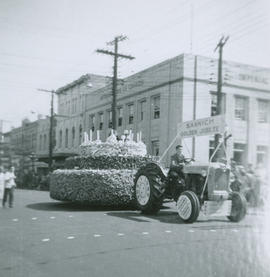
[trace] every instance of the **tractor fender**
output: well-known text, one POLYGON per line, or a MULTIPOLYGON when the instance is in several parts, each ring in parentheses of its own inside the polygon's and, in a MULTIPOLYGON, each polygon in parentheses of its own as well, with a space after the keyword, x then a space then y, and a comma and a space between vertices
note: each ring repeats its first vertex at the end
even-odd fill
POLYGON ((154 170, 154 171, 159 173, 160 177, 164 180, 167 176, 167 173, 165 169, 164 171, 164 168, 157 162, 156 162, 152 161, 154 162, 149 162, 145 165, 142 167, 146 169, 146 170, 150 170, 150 171, 154 170))

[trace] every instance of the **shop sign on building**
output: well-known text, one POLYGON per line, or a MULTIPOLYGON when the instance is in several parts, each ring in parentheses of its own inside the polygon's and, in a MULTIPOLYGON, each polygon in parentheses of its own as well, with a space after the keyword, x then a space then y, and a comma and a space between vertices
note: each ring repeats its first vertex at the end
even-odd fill
POLYGON ((200 119, 196 120, 188 121, 178 124, 178 135, 182 138, 198 136, 202 136, 211 135, 215 134, 220 133, 220 134, 225 132, 226 123, 225 122, 225 116, 223 115, 217 115, 219 116, 214 116, 200 119))

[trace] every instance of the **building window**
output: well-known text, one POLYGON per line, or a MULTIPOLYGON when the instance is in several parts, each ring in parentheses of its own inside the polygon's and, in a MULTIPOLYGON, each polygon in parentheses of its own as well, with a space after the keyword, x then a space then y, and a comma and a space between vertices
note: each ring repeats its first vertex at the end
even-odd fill
POLYGON ((108 119, 108 128, 112 128, 112 111, 108 111, 107 113, 108 119))
POLYGON ((68 114, 71 114, 71 103, 72 102, 68 101, 68 106, 67 104, 68 108, 67 111, 68 109, 68 114))
POLYGON ((59 148, 63 147, 62 146, 62 130, 60 130, 59 135, 59 148))
POLYGON ((159 156, 159 140, 154 140, 156 141, 152 141, 152 155, 155 156, 159 156))
POLYGON ((83 129, 82 131, 82 126, 80 123, 79 130, 79 146, 82 142, 82 133, 83 129))
POLYGON ((74 105, 75 99, 72 99, 71 102, 71 112, 73 115, 74 111, 74 105))
POLYGON ((238 164, 244 164, 245 160, 246 144, 238 143, 234 143, 233 156, 233 160, 238 164))
POLYGON ((129 124, 133 124, 134 118, 134 104, 129 104, 128 107, 128 122, 129 124))
POLYGON ((68 148, 68 129, 66 129, 65 132, 65 147, 68 148))
POLYGON ((236 96, 235 99, 235 118, 240 120, 245 121, 247 116, 247 99, 243 97, 240 97, 236 96))
POLYGON ((261 123, 267 123, 268 121, 269 105, 269 101, 265 100, 258 100, 258 122, 261 123))
POLYGON ((89 124, 90 128, 94 133, 95 129, 95 115, 93 114, 89 116, 89 124))
POLYGON ((261 164, 265 165, 267 164, 268 156, 268 148, 267 146, 259 145, 257 147, 257 164, 261 164))
POLYGON ((35 136, 35 134, 32 134, 31 139, 31 147, 34 148, 35 136))
POLYGON ((75 127, 72 127, 72 148, 74 146, 75 138, 75 127))
POLYGON ((145 101, 141 101, 139 104, 139 121, 143 121, 145 119, 146 109, 146 101, 144 100, 145 101))
POLYGON ((99 130, 102 130, 103 129, 104 119, 104 115, 105 114, 101 113, 99 115, 99 130))
POLYGON ((215 148, 215 141, 214 140, 210 140, 209 143, 209 160, 211 158, 214 152, 215 148))
POLYGON ((211 93, 211 116, 213 116, 217 115, 217 94, 211 93))
POLYGON ((44 136, 44 142, 43 140, 44 146, 44 151, 46 149, 47 143, 47 137, 45 133, 44 136))
POLYGON ((65 113, 64 108, 64 103, 62 103, 60 104, 60 108, 59 112, 60 114, 64 114, 65 113))
POLYGON ((74 101, 74 113, 76 113, 77 109, 77 98, 75 98, 74 101))
MULTIPOLYGON (((217 93, 215 92, 211 92, 211 116, 214 116, 218 114, 218 110, 217 110, 218 108, 217 106, 218 102, 217 104, 218 99, 217 98, 217 93)), ((221 93, 221 113, 225 112, 226 108, 226 98, 225 93, 221 93)))
POLYGON ((124 108, 120 107, 118 109, 118 126, 121 127, 123 122, 123 109, 124 108))
POLYGON ((160 118, 160 96, 156 96, 152 98, 152 117, 153 119, 157 119, 160 118))
MULTIPOLYGON (((40 135, 39 149, 42 150, 42 135, 40 135)), ((18 140, 17 139, 17 141, 18 141, 18 140)), ((18 145, 18 142, 17 143, 18 145)))

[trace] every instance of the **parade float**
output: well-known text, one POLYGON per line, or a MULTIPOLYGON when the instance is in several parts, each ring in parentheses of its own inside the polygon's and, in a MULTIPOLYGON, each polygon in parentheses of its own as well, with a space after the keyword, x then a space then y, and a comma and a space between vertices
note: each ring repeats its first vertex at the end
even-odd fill
POLYGON ((113 132, 104 143, 99 138, 99 132, 97 132, 97 139, 92 141, 92 133, 90 130, 90 136, 84 133, 84 141, 80 147, 80 155, 66 160, 65 169, 56 170, 52 173, 50 181, 50 197, 56 200, 69 201, 95 206, 133 206, 134 184, 134 176, 137 169, 151 159, 147 155, 146 146, 141 140, 141 134, 137 134, 137 140, 135 141, 131 132, 119 141, 113 132))

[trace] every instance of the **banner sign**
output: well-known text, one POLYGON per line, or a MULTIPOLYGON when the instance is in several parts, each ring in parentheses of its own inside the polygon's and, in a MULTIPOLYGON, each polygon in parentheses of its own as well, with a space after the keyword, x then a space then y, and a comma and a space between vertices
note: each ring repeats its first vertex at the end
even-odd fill
POLYGON ((226 123, 225 120, 225 116, 223 115, 217 115, 219 116, 214 116, 206 118, 204 118, 196 120, 188 121, 181 123, 178 124, 178 135, 182 138, 189 137, 202 136, 211 135, 219 133, 221 134, 225 132, 226 123))

